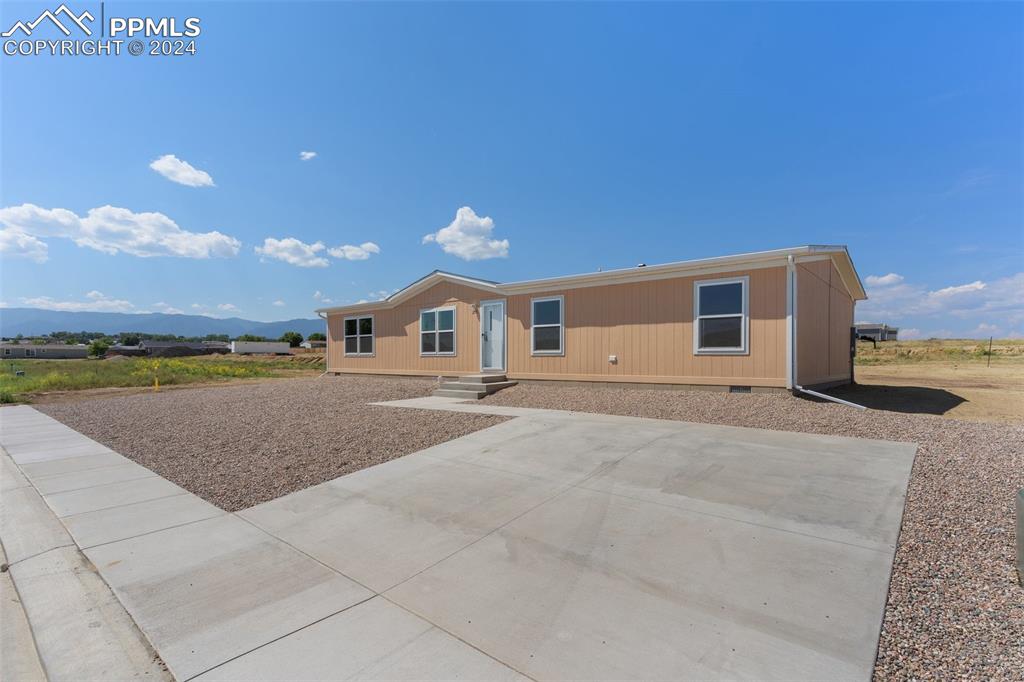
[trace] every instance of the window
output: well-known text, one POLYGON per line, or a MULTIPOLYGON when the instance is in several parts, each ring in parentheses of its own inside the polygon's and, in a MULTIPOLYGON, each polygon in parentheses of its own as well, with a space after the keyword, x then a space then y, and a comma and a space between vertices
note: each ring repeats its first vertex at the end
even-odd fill
POLYGON ((25 357, 32 357, 36 356, 36 350, 34 349, 28 348, 26 349, 25 350, 25 357))
POLYGON ((748 304, 748 277, 726 279, 699 281, 694 283, 694 354, 747 354, 748 304))
POLYGON ((8 348, 4 348, 3 350, 3 354, 6 356, 8 356, 12 354, 12 349, 8 348))
POLYGON ((421 355, 456 355, 455 320, 456 311, 454 307, 421 310, 420 333, 421 355))
POLYGON ((533 299, 531 303, 532 314, 531 321, 531 347, 533 355, 564 355, 564 296, 550 297, 533 299))
POLYGON ((346 356, 372 356, 374 352, 374 320, 372 316, 350 317, 344 319, 344 351, 346 356))

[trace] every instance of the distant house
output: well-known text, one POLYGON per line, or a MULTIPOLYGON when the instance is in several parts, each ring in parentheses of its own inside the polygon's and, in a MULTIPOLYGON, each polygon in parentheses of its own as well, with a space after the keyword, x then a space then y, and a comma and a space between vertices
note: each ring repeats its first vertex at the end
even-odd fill
POLYGON ((300 347, 308 349, 325 349, 327 344, 326 340, 307 340, 300 343, 300 347))
POLYGON ((896 341, 899 329, 898 327, 891 327, 885 324, 873 323, 856 323, 855 328, 857 337, 862 338, 871 339, 875 341, 896 341))
POLYGON ((232 341, 230 347, 231 352, 235 354, 291 354, 291 348, 289 342, 263 341, 232 341))
POLYGON ((228 344, 221 342, 197 342, 175 341, 160 341, 142 340, 139 345, 139 349, 143 350, 146 355, 158 357, 175 357, 211 354, 225 354, 229 352, 228 344))
POLYGON ((139 356, 146 355, 146 351, 138 345, 128 345, 114 344, 108 348, 105 354, 105 357, 120 355, 127 356, 139 356))
POLYGON ((6 360, 13 359, 81 359, 88 357, 88 347, 83 345, 49 344, 27 344, 5 343, 0 346, 0 357, 6 360))

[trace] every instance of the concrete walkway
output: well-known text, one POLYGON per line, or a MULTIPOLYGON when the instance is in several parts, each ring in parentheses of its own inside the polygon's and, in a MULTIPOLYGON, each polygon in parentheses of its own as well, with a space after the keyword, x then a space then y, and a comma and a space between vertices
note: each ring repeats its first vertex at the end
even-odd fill
MULTIPOLYGON (((9 408, 0 409, 1 443, 114 592, 178 679, 378 679, 871 678, 914 445, 632 418, 495 407, 429 398, 388 403, 396 407, 490 412, 520 417, 468 436, 229 515, 119 457, 29 408, 19 408, 19 428, 7 428, 9 408), (24 426, 47 429, 30 439, 24 426)), ((47 627, 25 602, 33 630, 47 627)), ((0 535, 9 554, 7 511, 0 535)))
POLYGON ((104 497, 102 485, 94 488, 105 471, 116 481, 125 481, 125 466, 138 467, 131 471, 151 479, 156 475, 27 406, 0 408, 0 538, 8 567, 3 576, 1 680, 162 680, 170 677, 125 609, 79 548, 68 529, 88 518, 88 514, 66 516, 63 524, 55 511, 76 499, 82 512, 85 496, 93 501, 91 506, 117 505, 118 495, 104 497))

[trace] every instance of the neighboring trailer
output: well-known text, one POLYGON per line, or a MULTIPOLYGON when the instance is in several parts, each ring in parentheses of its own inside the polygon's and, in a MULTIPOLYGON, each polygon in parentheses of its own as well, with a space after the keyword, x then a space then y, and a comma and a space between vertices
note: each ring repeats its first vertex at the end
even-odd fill
POLYGON ((290 354, 291 351, 289 342, 269 342, 241 341, 232 341, 230 347, 232 353, 239 354, 290 354))
POLYGON ((0 358, 7 360, 12 359, 80 359, 88 357, 88 347, 83 345, 43 344, 1 344, 0 349, 0 358))
POLYGON ((898 336, 899 328, 889 326, 885 324, 867 323, 857 323, 855 326, 857 336, 878 341, 896 341, 898 336))
POLYGON ((849 382, 852 378, 850 344, 854 302, 866 297, 845 247, 800 247, 791 249, 506 284, 436 271, 383 301, 316 311, 328 320, 328 372, 455 376, 485 372, 503 373, 516 380, 558 380, 764 388, 788 388, 849 382))
POLYGON ((211 342, 164 341, 142 340, 138 347, 146 355, 156 357, 182 357, 213 354, 225 354, 229 352, 228 344, 221 342, 211 342))

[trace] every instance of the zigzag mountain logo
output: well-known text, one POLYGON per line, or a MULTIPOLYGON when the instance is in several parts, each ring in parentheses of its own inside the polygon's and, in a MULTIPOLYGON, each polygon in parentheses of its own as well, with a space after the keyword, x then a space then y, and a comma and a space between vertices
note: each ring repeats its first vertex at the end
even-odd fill
POLYGON ((59 15, 63 15, 64 19, 76 26, 88 36, 92 36, 92 30, 84 23, 85 19, 90 22, 95 20, 94 16, 86 10, 78 16, 63 3, 57 9, 52 11, 48 9, 44 10, 34 21, 28 22, 18 21, 8 30, 0 34, 0 36, 7 38, 12 36, 18 31, 23 32, 25 36, 31 36, 33 31, 47 19, 51 22, 66 36, 71 36, 71 30, 60 20, 59 15))

